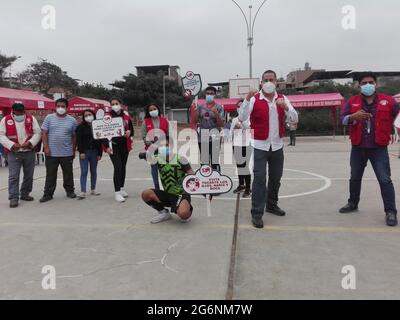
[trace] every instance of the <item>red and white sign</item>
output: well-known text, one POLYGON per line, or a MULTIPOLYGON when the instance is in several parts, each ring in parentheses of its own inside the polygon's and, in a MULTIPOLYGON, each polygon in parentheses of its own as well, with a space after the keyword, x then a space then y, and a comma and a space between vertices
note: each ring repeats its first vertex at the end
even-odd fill
POLYGON ((195 74, 191 71, 188 71, 183 79, 182 77, 182 85, 185 91, 184 92, 184 96, 189 95, 190 92, 190 96, 195 96, 199 95, 202 89, 202 82, 200 74, 195 74))
POLYGON ((195 175, 189 175, 184 179, 183 183, 183 187, 185 191, 189 194, 194 195, 203 195, 224 194, 230 192, 233 186, 233 183, 230 177, 222 175, 217 171, 213 171, 213 169, 209 166, 202 166, 196 173, 195 175))
POLYGON ((119 117, 113 119, 111 115, 107 115, 102 119, 93 121, 92 128, 93 136, 95 140, 99 140, 104 139, 111 140, 116 137, 121 137, 125 135, 125 130, 123 118, 119 117))

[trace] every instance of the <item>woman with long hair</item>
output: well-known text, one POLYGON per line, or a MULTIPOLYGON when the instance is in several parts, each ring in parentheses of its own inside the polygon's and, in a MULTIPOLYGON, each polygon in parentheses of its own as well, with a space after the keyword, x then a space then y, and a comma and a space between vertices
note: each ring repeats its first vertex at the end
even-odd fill
MULTIPOLYGON (((161 110, 159 106, 155 104, 149 104, 145 109, 145 117, 142 128, 142 136, 145 146, 145 150, 148 151, 151 146, 159 140, 160 134, 164 134, 166 139, 169 134, 169 124, 168 119, 161 114, 161 110)), ((158 170, 157 164, 151 164, 151 173, 154 184, 155 189, 158 190, 160 189, 158 170)))
POLYGON ((128 195, 125 189, 126 169, 128 159, 130 151, 132 151, 132 138, 134 135, 134 130, 132 122, 128 112, 124 111, 122 100, 118 98, 112 98, 110 102, 112 107, 111 116, 115 118, 119 117, 123 119, 125 130, 125 135, 113 138, 111 142, 112 148, 107 140, 105 143, 108 155, 109 154, 114 167, 114 178, 115 200, 120 203, 125 202, 128 195))
POLYGON ((95 140, 92 133, 92 123, 96 118, 95 114, 92 110, 88 109, 82 113, 82 122, 77 128, 76 132, 77 142, 77 146, 80 156, 80 165, 81 171, 80 182, 81 192, 78 196, 79 200, 85 199, 87 195, 87 181, 90 166, 91 184, 91 195, 98 196, 101 194, 96 191, 97 175, 97 169, 98 161, 100 161, 102 156, 102 145, 101 141, 95 140))

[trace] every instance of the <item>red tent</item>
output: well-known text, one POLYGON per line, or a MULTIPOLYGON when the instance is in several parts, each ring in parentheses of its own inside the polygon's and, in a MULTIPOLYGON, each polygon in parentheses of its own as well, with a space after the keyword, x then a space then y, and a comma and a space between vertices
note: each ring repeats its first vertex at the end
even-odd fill
POLYGON ((105 100, 102 100, 90 98, 80 97, 76 96, 76 97, 70 99, 69 102, 69 106, 68 113, 80 113, 87 109, 90 109, 96 112, 99 108, 103 108, 111 106, 109 102, 105 100))
MULTIPOLYGON (((336 132, 338 123, 337 114, 337 108, 343 108, 345 104, 345 99, 341 94, 337 93, 325 93, 323 94, 316 94, 296 95, 286 96, 289 100, 296 109, 303 109, 307 108, 311 109, 330 108, 332 112, 333 123, 334 127, 334 135, 336 132)), ((226 112, 233 112, 237 111, 237 102, 241 99, 216 99, 216 103, 223 105, 226 112)), ((205 100, 199 100, 199 104, 206 104, 205 100)))
POLYGON ((4 88, 0 87, 0 110, 4 114, 9 114, 14 103, 23 103, 27 110, 39 111, 42 110, 55 110, 55 102, 52 100, 32 91, 11 89, 9 88, 4 88))

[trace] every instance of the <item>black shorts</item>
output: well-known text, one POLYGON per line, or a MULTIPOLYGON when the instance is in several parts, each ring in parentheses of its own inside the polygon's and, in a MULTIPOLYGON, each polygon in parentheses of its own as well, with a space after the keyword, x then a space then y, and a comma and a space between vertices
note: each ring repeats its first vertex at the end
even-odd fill
POLYGON ((168 193, 162 190, 160 190, 152 189, 152 190, 157 196, 160 201, 164 207, 167 207, 171 208, 171 213, 176 213, 183 200, 187 200, 189 202, 191 211, 193 214, 193 207, 191 204, 191 197, 189 194, 177 195, 168 193))

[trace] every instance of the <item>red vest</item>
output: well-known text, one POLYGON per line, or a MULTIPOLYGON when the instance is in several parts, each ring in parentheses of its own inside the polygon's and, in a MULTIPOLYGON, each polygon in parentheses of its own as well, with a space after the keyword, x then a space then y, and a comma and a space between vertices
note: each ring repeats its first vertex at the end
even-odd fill
MULTIPOLYGON (((394 119, 392 115, 392 111, 395 103, 392 97, 381 94, 377 94, 378 99, 377 106, 377 111, 375 119, 375 143, 380 146, 387 146, 390 144, 393 127, 394 119)), ((362 137, 365 124, 365 122, 358 122, 353 125, 350 125, 350 137, 353 145, 356 146, 360 145, 362 141, 362 137)), ((351 114, 353 114, 361 110, 362 110, 363 100, 361 95, 357 95, 359 96, 354 96, 349 99, 350 109, 351 114)))
MULTIPOLYGON (((253 138, 256 140, 267 140, 269 137, 270 122, 269 115, 270 110, 268 102, 264 99, 260 99, 260 92, 255 97, 255 101, 253 111, 250 117, 251 125, 253 132, 253 138)), ((277 106, 277 108, 279 119, 279 135, 282 139, 285 135, 285 113, 284 109, 277 106)), ((284 95, 278 94, 278 99, 284 99, 284 95)))
MULTIPOLYGON (((159 117, 160 121, 160 130, 164 132, 166 136, 168 135, 169 125, 167 118, 163 117, 159 117)), ((151 133, 151 131, 155 129, 154 126, 154 124, 152 118, 146 118, 145 121, 144 119, 147 130, 147 132, 151 134, 149 135, 152 136, 151 133)), ((146 145, 145 144, 145 148, 146 152, 148 150, 150 146, 146 145)), ((153 137, 152 137, 153 139, 155 138, 153 137)))
MULTIPOLYGON (((15 121, 13 118, 11 114, 10 114, 5 117, 5 119, 6 135, 8 139, 15 143, 18 143, 18 135, 16 126, 15 121)), ((33 132, 33 116, 26 113, 25 118, 25 125, 26 137, 27 135, 26 141, 30 140, 32 137, 34 133, 33 132)), ((5 150, 6 153, 10 153, 10 150, 6 149, 5 150)))
MULTIPOLYGON (((130 130, 129 129, 129 123, 131 122, 131 118, 130 118, 129 114, 128 114, 124 112, 124 116, 123 116, 125 128, 126 131, 130 130)), ((133 148, 133 142, 131 137, 127 138, 127 144, 128 152, 131 152, 133 148)))

